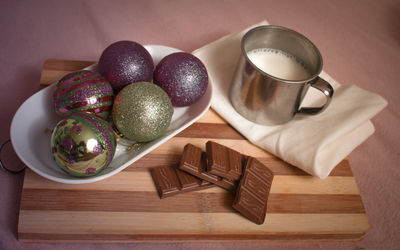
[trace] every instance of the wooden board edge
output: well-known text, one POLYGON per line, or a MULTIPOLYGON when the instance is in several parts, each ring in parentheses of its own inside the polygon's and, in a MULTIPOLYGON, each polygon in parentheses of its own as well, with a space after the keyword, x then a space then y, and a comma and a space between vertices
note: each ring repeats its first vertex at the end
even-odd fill
POLYGON ((18 241, 25 242, 67 243, 142 243, 155 242, 159 243, 186 242, 228 242, 232 243, 257 242, 263 242, 296 241, 318 241, 322 242, 343 241, 358 241, 362 239, 368 230, 366 232, 337 234, 285 234, 287 235, 277 234, 249 235, 234 234, 230 235, 170 235, 166 234, 164 235, 107 235, 103 234, 97 235, 84 235, 67 234, 56 235, 52 234, 18 233, 18 241))

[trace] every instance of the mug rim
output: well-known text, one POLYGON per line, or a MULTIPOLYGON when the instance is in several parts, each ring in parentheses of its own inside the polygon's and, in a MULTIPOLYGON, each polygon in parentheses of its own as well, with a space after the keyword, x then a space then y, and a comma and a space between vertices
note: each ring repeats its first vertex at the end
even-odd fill
POLYGON ((294 83, 306 83, 311 81, 318 77, 322 70, 323 66, 323 59, 321 54, 319 50, 315 44, 312 41, 302 34, 294 30, 290 29, 286 27, 275 25, 260 25, 262 26, 257 26, 247 31, 244 35, 241 40, 241 47, 242 53, 246 59, 247 63, 248 62, 254 67, 262 74, 267 76, 273 79, 281 82, 294 83), (320 62, 318 69, 309 78, 302 80, 292 80, 276 77, 267 73, 266 72, 262 70, 249 59, 247 53, 244 48, 245 40, 253 33, 262 29, 279 29, 284 31, 293 33, 306 41, 311 44, 312 47, 316 53, 318 58, 320 62))

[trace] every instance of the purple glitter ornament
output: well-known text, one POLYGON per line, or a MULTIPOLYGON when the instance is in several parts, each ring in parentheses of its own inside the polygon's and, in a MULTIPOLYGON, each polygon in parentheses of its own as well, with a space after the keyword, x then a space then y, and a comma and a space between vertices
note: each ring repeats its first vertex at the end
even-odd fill
POLYGON ((207 71, 203 63, 196 57, 191 54, 183 52, 177 52, 164 57, 156 67, 154 74, 154 83, 160 86, 169 96, 173 105, 179 107, 191 105, 199 99, 205 94, 208 84, 208 78, 207 71))
POLYGON ((150 54, 143 46, 138 43, 130 41, 120 41, 112 44, 104 50, 99 60, 98 67, 99 71, 111 84, 116 95, 122 88, 131 83, 145 81, 151 81, 154 68, 153 60, 150 54))

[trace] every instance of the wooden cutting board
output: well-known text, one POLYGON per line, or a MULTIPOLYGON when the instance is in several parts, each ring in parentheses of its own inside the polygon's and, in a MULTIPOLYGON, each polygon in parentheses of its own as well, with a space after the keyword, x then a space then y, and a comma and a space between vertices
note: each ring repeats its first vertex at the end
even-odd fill
MULTIPOLYGON (((347 160, 342 161, 334 170, 330 176, 324 180, 313 177, 273 156, 250 143, 237 132, 211 109, 200 120, 121 172, 105 180, 89 184, 74 185, 57 183, 41 177, 28 169, 25 173, 19 219, 18 236, 20 241, 55 242, 123 242, 146 241, 191 241, 195 240, 214 241, 271 240, 355 240, 360 238, 368 231, 369 225, 365 210, 354 178, 347 160), (268 204, 266 219, 264 225, 256 225, 234 211, 231 207, 233 196, 223 189, 216 187, 210 189, 182 194, 161 200, 158 196, 149 172, 149 168, 164 165, 171 165, 178 162, 184 145, 189 142, 203 148, 209 139, 230 147, 245 154, 257 157, 275 173, 268 204)), ((57 60, 47 60, 44 65, 40 85, 44 87, 58 80, 65 74, 89 66, 92 62, 57 60)))

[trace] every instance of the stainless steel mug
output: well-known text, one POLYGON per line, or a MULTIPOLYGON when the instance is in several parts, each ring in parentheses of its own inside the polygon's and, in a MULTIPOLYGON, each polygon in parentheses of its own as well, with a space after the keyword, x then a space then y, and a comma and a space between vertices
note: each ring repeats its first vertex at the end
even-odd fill
MULTIPOLYGON (((316 46, 308 39, 300 33, 283 27, 270 25, 256 27, 248 31, 242 39, 241 44, 242 54, 237 66, 236 72, 232 81, 230 92, 230 99, 233 106, 242 116, 249 120, 262 125, 276 125, 285 123, 289 121, 298 113, 313 115, 322 112, 329 104, 334 92, 332 86, 327 82, 318 76, 322 69, 323 61, 320 53, 316 46), (282 52, 284 55, 293 57, 306 70, 307 74, 303 79, 285 79, 270 73, 258 63, 257 64, 249 58, 249 52, 259 50, 282 52), (310 86, 315 88, 322 92, 326 97, 326 101, 324 105, 320 107, 305 107, 299 108, 304 97, 307 91, 310 86)), ((276 64, 272 62, 268 67, 273 68, 276 64)), ((284 67, 285 70, 291 70, 284 67)))

